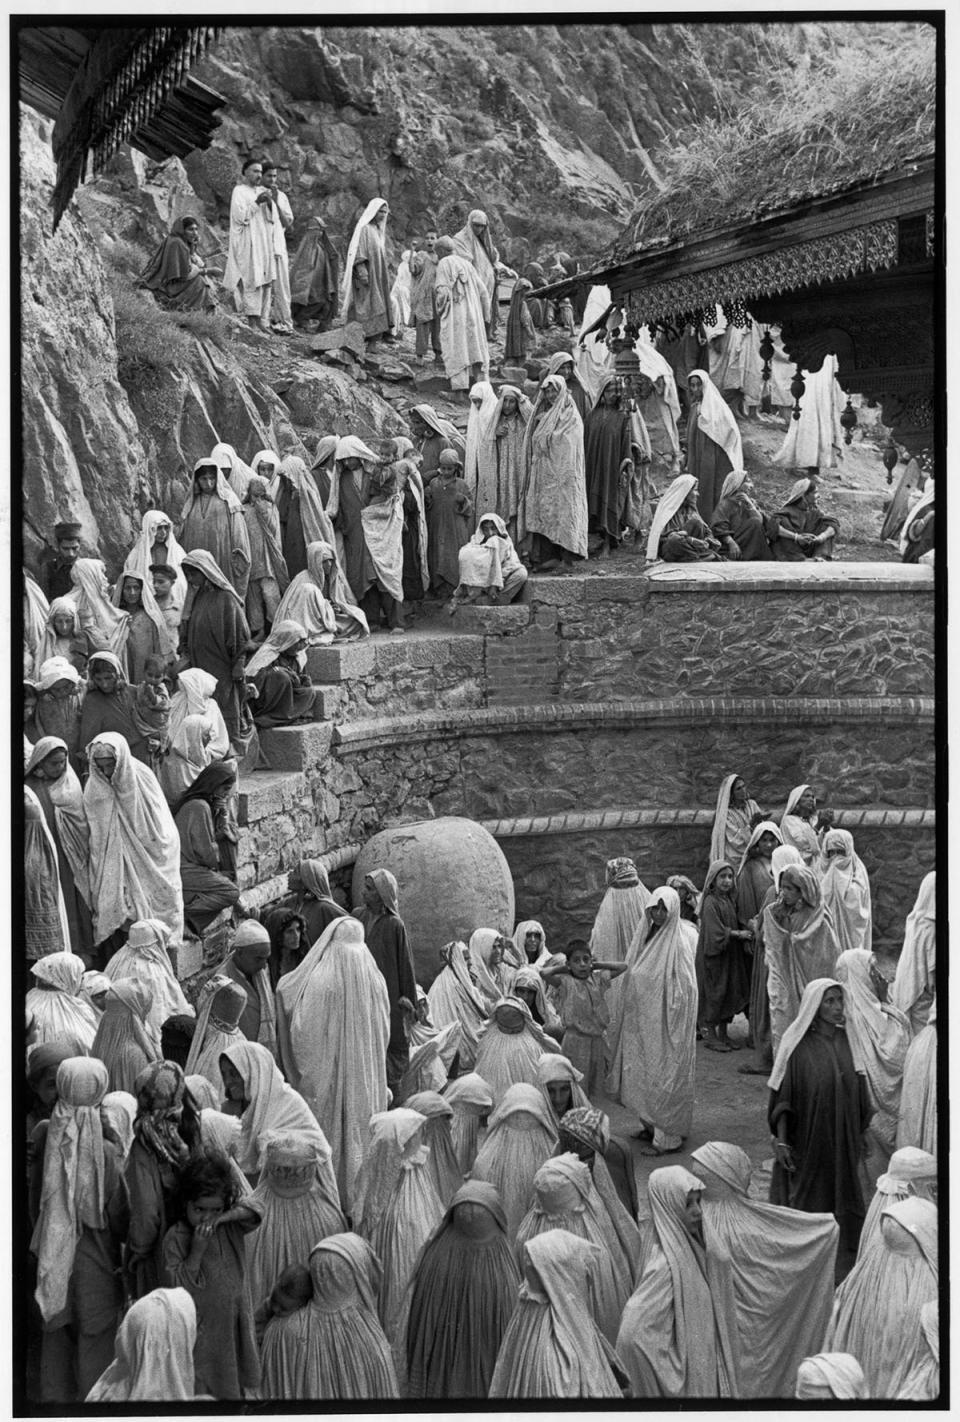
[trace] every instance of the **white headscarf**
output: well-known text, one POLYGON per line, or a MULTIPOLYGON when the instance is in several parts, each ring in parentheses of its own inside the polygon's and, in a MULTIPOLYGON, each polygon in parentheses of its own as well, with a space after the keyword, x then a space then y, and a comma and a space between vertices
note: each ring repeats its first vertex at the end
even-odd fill
POLYGON ((213 675, 198 668, 189 668, 178 672, 177 687, 171 698, 169 733, 172 742, 188 715, 202 715, 213 730, 213 736, 207 746, 207 751, 211 760, 221 760, 230 753, 230 741, 220 709, 215 699, 217 680, 213 675))
MULTIPOLYGON (((121 574, 117 579, 112 594, 111 600, 116 607, 123 608, 123 581, 128 577, 141 582, 141 606, 156 630, 160 655, 167 659, 175 657, 177 652, 176 638, 166 622, 155 598, 151 576, 148 567, 144 572, 139 563, 132 563, 129 557, 121 574)), ((182 571, 178 571, 178 577, 183 578, 182 571)), ((124 607, 125 615, 130 616, 124 607)))
POLYGON ((101 559, 78 558, 74 564, 71 573, 81 625, 85 631, 93 631, 106 645, 106 650, 123 660, 128 636, 130 619, 127 613, 118 609, 110 599, 105 567, 101 559))
POLYGON ((726 452, 734 469, 743 468, 743 456, 741 436, 735 417, 721 394, 713 383, 708 373, 700 369, 690 371, 687 378, 698 377, 702 383, 702 395, 697 422, 698 428, 726 452))
POLYGON ((771 870, 775 888, 779 894, 781 875, 786 867, 791 864, 801 866, 803 865, 803 858, 799 851, 792 845, 780 844, 775 848, 771 857, 771 870))
POLYGON ((825 833, 822 847, 821 870, 823 899, 831 914, 840 949, 862 948, 869 951, 872 947, 872 912, 870 883, 866 868, 856 853, 852 834, 842 829, 831 829, 825 833), (830 850, 842 847, 843 855, 831 855, 830 850))
POLYGON ((225 465, 229 465, 231 471, 226 477, 231 490, 241 502, 245 498, 253 471, 237 454, 233 446, 225 443, 218 443, 211 452, 209 462, 215 462, 220 470, 225 465))
POLYGON ((368 225, 379 212, 381 208, 386 208, 389 216, 389 204, 381 196, 369 200, 366 208, 355 226, 349 245, 341 283, 340 298, 341 310, 346 313, 352 290, 352 277, 362 228, 368 225))
MULTIPOLYGON (((806 1035, 817 1016, 823 996, 829 988, 838 987, 844 992, 843 986, 838 980, 829 978, 817 978, 808 983, 803 992, 797 1016, 784 1032, 767 1085, 772 1090, 777 1090, 782 1084, 788 1063, 796 1048, 806 1035)), ((864 1069, 856 1041, 853 1037, 847 1037, 857 1072, 863 1073, 864 1069)))
POLYGON ((646 558, 647 562, 657 561, 660 557, 659 546, 663 531, 670 520, 683 506, 698 480, 692 475, 681 475, 672 481, 659 500, 651 525, 647 543, 646 558))
POLYGON ((197 489, 196 476, 201 469, 206 467, 215 469, 217 482, 214 494, 225 502, 231 512, 242 512, 241 501, 222 472, 216 458, 210 456, 196 461, 191 479, 190 488, 181 513, 181 530, 196 501, 201 495, 197 489))
POLYGON ((167 551, 166 561, 176 575, 172 592, 172 603, 175 608, 182 608, 186 596, 187 586, 181 567, 185 551, 176 538, 171 518, 163 511, 153 509, 144 513, 141 520, 141 529, 137 540, 128 554, 124 571, 142 579, 144 586, 152 586, 149 569, 154 562, 153 553, 157 529, 162 523, 170 526, 165 546, 167 551))
POLYGON ((227 1048, 224 1054, 243 1079, 246 1099, 249 1103, 241 1118, 241 1138, 237 1153, 239 1166, 247 1176, 260 1172, 267 1131, 294 1130, 304 1131, 314 1138, 325 1153, 330 1151, 329 1143, 303 1098, 284 1081, 273 1057, 266 1047, 243 1039, 227 1048))
POLYGON ((797 1399, 823 1399, 825 1388, 835 1398, 841 1400, 856 1400, 864 1397, 866 1386, 863 1371, 855 1358, 845 1353, 824 1353, 805 1358, 798 1368, 795 1395, 797 1399))
POLYGON ((114 1361, 101 1376, 87 1396, 87 1403, 123 1403, 131 1401, 150 1401, 166 1403, 194 1400, 195 1394, 194 1355, 197 1327, 195 1302, 185 1288, 156 1289, 134 1303, 126 1314, 117 1332, 114 1361))
POLYGON ((152 1005, 145 1019, 159 1040, 161 1026, 168 1017, 175 1015, 193 1015, 193 1009, 187 1000, 173 970, 168 951, 171 934, 169 926, 158 918, 146 918, 133 923, 128 932, 126 944, 110 959, 103 972, 113 981, 131 978, 149 986, 152 994, 152 1005))
POLYGON ((280 655, 299 643, 307 641, 307 631, 301 624, 291 618, 275 621, 269 635, 248 663, 245 670, 247 676, 252 677, 275 662, 280 655))
POLYGON ((463 476, 475 503, 479 474, 479 452, 482 444, 488 436, 492 419, 498 407, 498 397, 489 381, 483 380, 474 384, 469 391, 470 407, 466 432, 463 476), (477 399, 482 400, 479 408, 473 403, 477 399))

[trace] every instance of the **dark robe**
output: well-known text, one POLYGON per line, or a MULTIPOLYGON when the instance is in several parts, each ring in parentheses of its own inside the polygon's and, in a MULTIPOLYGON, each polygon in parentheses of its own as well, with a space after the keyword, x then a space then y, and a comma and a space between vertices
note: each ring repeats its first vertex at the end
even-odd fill
POLYGON ((698 514, 681 510, 666 524, 660 540, 659 553, 663 560, 673 562, 704 561, 719 561, 719 553, 713 549, 701 550, 695 547, 691 539, 712 539, 711 531, 698 514))
POLYGON ((393 913, 374 914, 365 908, 354 914, 364 926, 365 942, 384 978, 387 987, 390 1004, 390 1036, 387 1049, 387 1071, 388 1085, 395 1094, 408 1059, 408 1046, 404 1028, 404 1017, 398 1001, 404 996, 411 1004, 416 1004, 416 980, 406 930, 402 920, 393 913))
POLYGON ((290 580, 307 568, 306 543, 301 516, 299 492, 281 472, 276 500, 276 505, 279 516, 283 557, 290 580))
POLYGON ((127 741, 133 756, 145 765, 150 766, 150 755, 146 735, 136 713, 136 689, 127 683, 120 683, 114 692, 105 694, 92 685, 88 690, 83 703, 80 721, 80 746, 83 751, 99 735, 109 732, 120 733, 127 741))
POLYGON ((405 602, 422 601, 424 597, 424 589, 420 551, 419 502, 411 489, 408 485, 403 492, 403 512, 404 518, 402 538, 403 562, 402 584, 405 602))
POLYGON ((254 721, 261 729, 289 725, 312 714, 317 696, 307 675, 300 673, 295 662, 281 656, 273 663, 255 673, 254 682, 258 689, 258 696, 252 707, 254 721))
POLYGON ((52 836, 57 849, 60 885, 65 905, 72 952, 89 956, 94 946, 92 918, 90 910, 80 893, 59 835, 54 806, 49 795, 49 782, 34 775, 26 776, 24 783, 32 790, 39 800, 47 826, 52 836))
POLYGON ((436 477, 439 469, 439 456, 445 448, 453 448, 463 460, 465 456, 465 443, 462 435, 448 436, 431 431, 421 442, 420 449, 421 460, 420 469, 421 476, 425 486, 436 477))
POLYGON ((771 560, 773 556, 766 534, 766 520, 761 512, 751 500, 738 492, 720 499, 716 505, 710 522, 713 534, 721 543, 726 552, 725 538, 732 537, 739 546, 742 560, 747 561, 771 560))
POLYGON ((630 418, 626 412, 599 405, 587 414, 584 424, 585 467, 590 531, 606 535, 608 539, 619 542, 623 526, 622 511, 625 493, 620 488, 620 469, 623 462, 632 458, 630 418))
POLYGON ((749 980, 747 963, 741 940, 729 938, 730 931, 740 928, 734 899, 710 892, 702 897, 697 954, 697 973, 700 992, 699 1019, 712 1026, 728 1022, 749 1004, 749 980))
POLYGON ((750 995, 747 1013, 750 1024, 750 1036, 760 1065, 770 1069, 773 1063, 769 1000, 767 986, 767 973, 762 936, 762 912, 764 907, 776 898, 776 892, 770 893, 773 888, 773 878, 769 860, 761 856, 753 856, 746 861, 738 877, 736 894, 737 916, 742 927, 749 927, 754 935, 750 955, 750 995))
POLYGON ((469 541, 473 509, 468 487, 462 478, 456 477, 450 480, 436 478, 425 490, 425 503, 428 532, 428 557, 432 586, 437 590, 444 582, 454 588, 459 585, 459 549, 469 541))
MULTIPOLYGON (((902 564, 918 564, 922 556, 932 550, 935 546, 935 519, 931 517, 919 536, 912 537, 909 528, 906 536, 908 541, 906 550, 902 555, 902 564)), ((934 505, 930 504, 922 512, 920 519, 934 513, 934 505)))
POLYGON ((528 351, 536 345, 537 339, 536 328, 525 295, 532 290, 530 283, 523 278, 518 278, 513 291, 507 319, 505 338, 504 361, 510 364, 525 364, 528 351))
POLYGON ((138 1139, 134 1139, 124 1171, 130 1206, 130 1221, 127 1239, 126 1269, 133 1298, 139 1298, 163 1285, 162 1268, 162 1250, 164 1237, 168 1227, 178 1216, 177 1186, 178 1172, 172 1164, 161 1160, 138 1139))
POLYGON ((250 723, 243 699, 244 652, 250 637, 249 628, 240 603, 226 590, 206 582, 196 592, 185 635, 185 647, 191 665, 207 672, 217 679, 217 688, 213 696, 220 708, 231 741, 242 736, 250 723))
POLYGON ((491 1239, 477 1242, 458 1229, 451 1213, 436 1235, 424 1246, 414 1277, 406 1342, 410 1398, 428 1399, 486 1399, 502 1339, 516 1305, 519 1274, 506 1235, 499 1227, 491 1239))
POLYGON ((855 1257, 865 1214, 859 1175, 861 1140, 872 1113, 866 1078, 855 1070, 847 1037, 841 1030, 830 1037, 810 1030, 791 1055, 781 1087, 769 1093, 768 1122, 774 1135, 781 1115, 788 1115, 787 1141, 793 1152, 796 1169, 792 1174, 774 1163, 769 1202, 813 1213, 833 1213, 840 1227, 837 1261, 838 1279, 848 1272, 855 1257))
POLYGON ((725 477, 732 471, 732 463, 726 451, 699 428, 700 403, 692 404, 687 426, 687 472, 699 480, 698 506, 702 517, 707 523, 711 521, 725 477))
POLYGON ((259 1355, 255 1338, 252 1307, 244 1286, 246 1254, 245 1236, 260 1225, 260 1218, 221 1225, 214 1230, 195 1275, 188 1264, 193 1231, 185 1220, 168 1229, 163 1244, 164 1287, 184 1287, 196 1304, 197 1332, 194 1354, 196 1392, 222 1400, 242 1400, 245 1389, 258 1387, 260 1379, 259 1355))
POLYGON ((40 568, 40 583, 50 603, 56 598, 71 595, 74 591, 72 576, 73 563, 67 563, 57 554, 48 549, 40 568))
POLYGON ((364 538, 362 519, 362 510, 366 502, 369 481, 364 474, 358 490, 355 472, 341 470, 339 486, 339 510, 334 521, 336 529, 342 533, 344 548, 343 571, 356 600, 360 603, 365 592, 376 580, 374 566, 364 538))
POLYGON ((39 693, 34 718, 35 725, 41 736, 54 736, 66 742, 71 765, 76 769, 79 754, 84 748, 81 738, 81 718, 83 701, 79 690, 69 691, 67 695, 54 694, 53 690, 39 693))
POLYGON ((152 292, 159 305, 171 310, 213 310, 217 304, 212 289, 212 279, 204 274, 203 263, 196 253, 196 247, 187 242, 183 235, 183 224, 189 219, 181 218, 176 222, 151 259, 140 278, 140 287, 152 292))
POLYGON ((197 931, 202 932, 224 908, 234 905, 240 900, 237 885, 225 874, 221 848, 214 834, 214 818, 209 805, 200 798, 183 803, 173 819, 179 834, 181 847, 180 868, 185 918, 197 931))
POLYGON ((336 317, 339 298, 340 263, 338 255, 326 231, 310 226, 304 236, 290 264, 290 300, 294 318, 300 321, 316 320, 324 326, 336 317))
POLYGON ((814 557, 829 557, 833 543, 828 543, 805 553, 795 541, 779 538, 780 527, 784 526, 793 532, 816 536, 831 528, 835 536, 839 530, 839 522, 835 517, 824 514, 820 509, 803 509, 798 502, 793 502, 780 510, 769 519, 768 535, 773 557, 777 561, 802 561, 814 557))

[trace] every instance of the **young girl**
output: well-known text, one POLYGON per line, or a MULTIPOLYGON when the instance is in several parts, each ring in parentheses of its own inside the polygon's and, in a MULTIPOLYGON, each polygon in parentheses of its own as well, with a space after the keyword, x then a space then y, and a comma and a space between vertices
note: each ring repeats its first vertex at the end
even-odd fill
POLYGON ((699 1014, 706 1029, 705 1046, 712 1051, 726 1052, 739 1049, 742 1044, 728 1039, 728 1027, 734 1016, 749 1006, 750 982, 744 943, 752 937, 750 931, 739 927, 735 898, 736 878, 733 866, 725 860, 717 860, 710 867, 703 887, 697 956, 698 985, 700 990, 699 1014))
POLYGON ((566 1057, 583 1075, 586 1094, 592 1100, 603 1092, 605 1065, 604 1035, 610 1019, 604 998, 610 980, 626 971, 626 963, 602 962, 594 960, 586 943, 575 940, 567 950, 567 963, 540 969, 542 979, 555 989, 563 1029, 563 1050, 566 1057))
POLYGON ((184 1287, 194 1300, 197 1312, 197 1335, 194 1356, 197 1391, 210 1394, 218 1400, 243 1399, 245 1390, 259 1386, 260 1369, 251 1309, 244 1281, 245 1257, 244 1236, 260 1224, 260 1209, 249 1196, 237 1203, 238 1190, 226 1159, 203 1153, 189 1160, 180 1176, 180 1196, 183 1218, 166 1232, 163 1245, 163 1264, 167 1287, 184 1287))
POLYGON ((135 718, 147 741, 150 754, 149 765, 158 774, 162 759, 169 747, 170 735, 171 697, 164 680, 166 668, 164 658, 158 655, 148 655, 143 663, 143 680, 136 686, 135 718))

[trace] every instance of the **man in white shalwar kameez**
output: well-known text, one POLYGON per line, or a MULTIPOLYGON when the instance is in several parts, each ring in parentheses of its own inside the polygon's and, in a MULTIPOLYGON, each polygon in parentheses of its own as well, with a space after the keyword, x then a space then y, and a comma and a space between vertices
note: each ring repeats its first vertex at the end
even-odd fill
POLYGON ((274 278, 271 315, 274 328, 286 333, 292 332, 292 319, 288 252, 286 234, 293 224, 294 218, 288 197, 278 186, 279 169, 274 165, 268 163, 263 169, 263 181, 274 205, 274 220, 272 226, 274 261, 274 278))
POLYGON ((452 389, 468 389, 477 379, 487 379, 490 360, 486 329, 490 313, 490 299, 471 263, 456 253, 451 238, 445 237, 436 242, 436 250, 440 257, 436 278, 436 299, 441 331, 441 344, 446 372, 452 389))
POLYGON ((278 220, 269 194, 262 185, 263 167, 259 160, 249 159, 242 167, 242 181, 234 188, 231 200, 229 250, 222 283, 225 290, 233 294, 236 309, 246 316, 250 324, 269 330, 275 264, 273 224, 278 220))

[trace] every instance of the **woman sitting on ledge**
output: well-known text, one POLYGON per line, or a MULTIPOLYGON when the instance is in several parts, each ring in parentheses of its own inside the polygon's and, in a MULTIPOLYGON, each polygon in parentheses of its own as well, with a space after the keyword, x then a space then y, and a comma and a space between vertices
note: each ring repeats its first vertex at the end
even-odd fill
POLYGON ((767 529, 770 521, 753 499, 754 485, 746 471, 740 468, 727 475, 711 519, 712 534, 719 541, 725 557, 737 561, 760 561, 771 560, 773 556, 767 537, 767 529))
POLYGON ((697 480, 691 475, 681 475, 672 482, 661 497, 652 521, 647 548, 647 563, 661 560, 668 562, 720 561, 720 545, 700 516, 697 503, 697 480))
POLYGON ((256 689, 257 694, 251 705, 254 722, 262 728, 291 725, 296 722, 312 719, 316 697, 309 678, 300 668, 300 656, 308 645, 306 629, 294 620, 281 620, 276 623, 269 636, 247 665, 246 676, 256 689))
POLYGON ((274 627, 281 621, 293 620, 303 627, 310 646, 354 639, 370 635, 366 616, 356 604, 352 590, 343 572, 332 543, 317 541, 307 545, 307 568, 295 576, 281 599, 276 613, 274 627))
POLYGON ((191 311, 214 311, 217 306, 213 274, 207 272, 202 258, 198 256, 199 226, 196 217, 186 216, 177 220, 141 275, 139 286, 152 292, 158 304, 168 310, 191 311))
POLYGON ((803 477, 794 484, 784 505, 769 521, 769 539, 774 559, 781 561, 795 561, 832 559, 834 540, 839 530, 839 521, 833 516, 823 513, 818 506, 816 479, 803 477))

